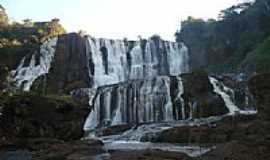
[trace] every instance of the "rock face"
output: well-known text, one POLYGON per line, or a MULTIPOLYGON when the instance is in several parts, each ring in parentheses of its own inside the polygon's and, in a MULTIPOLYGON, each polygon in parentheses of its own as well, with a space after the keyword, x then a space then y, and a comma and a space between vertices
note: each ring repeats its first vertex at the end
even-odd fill
POLYGON ((88 63, 86 53, 86 43, 85 38, 80 36, 75 33, 65 35, 61 35, 58 40, 55 53, 55 57, 52 63, 51 69, 48 75, 48 84, 50 89, 54 90, 54 92, 62 93, 66 91, 70 91, 77 88, 84 88, 90 86, 90 81, 88 71, 88 63))
POLYGON ((264 74, 260 74, 253 77, 249 80, 249 87, 251 91, 251 92, 254 96, 256 101, 256 105, 258 110, 259 116, 265 119, 270 120, 269 118, 270 112, 270 83, 269 85, 270 78, 270 74, 268 73, 264 74))
POLYGON ((64 140, 80 139, 84 133, 83 129, 83 125, 88 114, 89 110, 87 106, 83 107, 78 105, 65 97, 61 98, 46 97, 28 94, 24 95, 17 95, 5 98, 4 105, 2 109, 2 114, 0 118, 0 134, 2 138, 1 140, 5 140, 0 144, 11 143, 19 139, 20 140, 31 138, 48 138, 64 140))
POLYGON ((184 74, 182 79, 183 79, 184 92, 183 96, 185 100, 185 104, 188 104, 192 106, 196 111, 193 112, 193 117, 197 118, 201 117, 205 117, 221 115, 229 111, 226 108, 223 100, 220 95, 214 93, 214 89, 212 84, 210 82, 207 74, 198 72, 199 73, 185 74, 184 74))

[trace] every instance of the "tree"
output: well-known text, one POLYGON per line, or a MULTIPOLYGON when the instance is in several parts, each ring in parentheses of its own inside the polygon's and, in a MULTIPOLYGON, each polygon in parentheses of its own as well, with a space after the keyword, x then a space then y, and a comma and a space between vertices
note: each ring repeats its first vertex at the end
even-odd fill
POLYGON ((23 22, 24 22, 24 26, 27 27, 33 27, 33 23, 31 19, 24 19, 23 22))
POLYGON ((4 27, 8 25, 8 17, 6 13, 5 9, 0 3, 0 27, 4 27))

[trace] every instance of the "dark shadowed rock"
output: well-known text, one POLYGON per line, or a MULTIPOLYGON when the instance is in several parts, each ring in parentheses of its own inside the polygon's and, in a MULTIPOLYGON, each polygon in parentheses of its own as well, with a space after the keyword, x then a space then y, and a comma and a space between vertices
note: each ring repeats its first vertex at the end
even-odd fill
POLYGON ((83 126, 86 118, 89 112, 89 108, 86 106, 79 106, 68 97, 57 97, 41 96, 30 94, 25 94, 21 95, 15 95, 10 97, 6 97, 4 102, 4 106, 2 109, 2 115, 0 118, 0 131, 1 139, 4 144, 17 143, 17 142, 23 145, 27 145, 23 143, 28 139, 37 138, 53 138, 63 140, 70 140, 79 139, 84 135, 83 126))
POLYGON ((118 125, 105 128, 101 128, 98 132, 97 134, 102 136, 115 135, 120 134, 132 128, 132 126, 131 125, 127 125, 123 124, 125 125, 118 125))
POLYGON ((73 89, 84 88, 90 86, 89 74, 87 73, 89 72, 88 68, 86 52, 86 43, 85 38, 75 33, 69 33, 71 34, 63 35, 59 36, 54 60, 53 59, 52 67, 48 76, 47 83, 50 91, 56 93, 60 93, 72 91, 73 89))
POLYGON ((256 105, 260 116, 264 118, 269 120, 270 114, 270 77, 270 73, 265 73, 267 74, 260 74, 253 77, 249 80, 249 87, 251 91, 251 92, 254 96, 256 101, 256 105))
POLYGON ((238 134, 239 130, 236 128, 240 128, 244 127, 255 119, 255 116, 242 116, 240 115, 236 117, 229 117, 223 118, 220 122, 208 124, 197 126, 187 126, 177 127, 171 128, 155 134, 154 136, 146 137, 148 136, 143 137, 144 142, 145 141, 149 141, 157 143, 181 143, 188 144, 192 143, 196 144, 201 143, 206 144, 210 144, 225 143, 229 141, 235 137, 239 138, 243 138, 241 136, 245 135, 247 133, 243 130, 238 134))
POLYGON ((228 109, 227 109, 223 100, 220 95, 214 93, 214 89, 212 85, 209 80, 207 73, 201 72, 194 72, 194 73, 182 75, 184 89, 184 93, 183 97, 185 100, 185 104, 188 105, 193 105, 196 111, 192 113, 194 118, 199 117, 207 117, 217 115, 222 115, 228 113, 228 109))

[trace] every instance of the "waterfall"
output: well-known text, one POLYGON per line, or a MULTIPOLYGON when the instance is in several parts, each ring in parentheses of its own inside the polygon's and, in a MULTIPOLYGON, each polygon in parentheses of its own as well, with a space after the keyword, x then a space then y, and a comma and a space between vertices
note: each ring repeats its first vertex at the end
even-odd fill
POLYGON ((229 109, 229 115, 242 114, 246 115, 257 114, 257 111, 253 109, 240 110, 234 103, 234 91, 226 86, 221 82, 220 82, 216 79, 212 77, 209 77, 209 79, 214 88, 214 92, 215 92, 220 95, 223 99, 227 108, 229 109), (232 95, 231 97, 229 94, 229 92, 232 95))
POLYGON ((17 68, 17 69, 11 72, 11 76, 12 76, 16 86, 19 88, 21 88, 25 91, 29 91, 33 82, 40 76, 45 74, 48 73, 51 66, 51 63, 53 59, 57 42, 57 38, 54 38, 50 40, 41 45, 40 49, 40 53, 38 55, 37 53, 32 55, 29 65, 25 64, 26 58, 23 58, 20 63, 20 64, 17 68), (38 57, 39 59, 39 64, 37 61, 38 57))
POLYGON ((176 113, 177 111, 176 118, 176 119, 180 119, 179 116, 180 116, 179 113, 181 113, 182 119, 186 119, 185 112, 185 107, 184 98, 183 100, 182 96, 184 92, 184 88, 183 86, 181 77, 179 77, 181 76, 177 77, 178 82, 181 82, 179 83, 178 84, 178 93, 176 98, 178 98, 174 101, 180 100, 180 107, 178 108, 176 108, 176 113))
MULTIPOLYGON (((88 36, 84 36, 85 44, 85 62, 81 63, 87 64, 88 72, 84 74, 89 75, 89 82, 91 82, 90 88, 96 88, 107 85, 116 84, 130 80, 147 79, 153 78, 157 76, 176 76, 182 73, 185 73, 189 71, 188 63, 189 61, 188 50, 186 46, 182 43, 164 41, 159 38, 150 38, 146 40, 133 41, 105 39, 101 38, 95 38, 88 36)), ((26 64, 27 58, 24 57, 17 69, 12 72, 12 76, 15 83, 18 88, 21 88, 26 91, 29 91, 34 81, 40 76, 48 73, 54 56, 58 38, 56 38, 44 43, 40 48, 40 54, 33 54, 29 64, 26 64)), ((70 54, 65 52, 63 56, 67 56, 70 54)), ((76 45, 76 43, 69 42, 72 45, 76 45)))
MULTIPOLYGON (((188 49, 183 43, 179 43, 164 41, 158 38, 150 38, 146 40, 133 41, 119 40, 113 40, 86 36, 78 38, 81 43, 72 42, 62 44, 68 44, 73 46, 65 46, 61 53, 55 51, 58 41, 57 37, 43 44, 40 48, 40 54, 33 54, 27 65, 28 60, 26 57, 22 59, 16 70, 12 71, 12 77, 17 87, 21 88, 25 91, 29 91, 31 86, 38 77, 49 73, 53 59, 59 53, 64 63, 72 64, 71 55, 76 57, 78 45, 80 54, 79 62, 75 69, 82 71, 76 80, 80 81, 81 75, 85 75, 83 82, 87 81, 86 88, 77 88, 70 93, 75 95, 84 92, 89 98, 90 113, 84 125, 84 130, 89 132, 92 137, 101 130, 107 127, 122 125, 134 126, 133 128, 124 132, 120 135, 113 135, 117 138, 108 138, 111 142, 108 147, 122 149, 129 147, 133 149, 132 143, 125 143, 128 141, 134 141, 144 149, 150 148, 162 150, 167 148, 171 151, 176 151, 183 150, 183 152, 195 157, 206 152, 210 151, 209 147, 204 149, 191 147, 187 150, 178 146, 172 145, 163 145, 159 146, 149 143, 137 143, 144 139, 151 138, 162 131, 176 127, 202 125, 213 123, 221 120, 226 114, 226 110, 217 116, 202 118, 196 113, 200 112, 198 107, 202 106, 199 99, 190 93, 184 94, 184 88, 182 79, 180 74, 189 72, 189 58, 188 49), (84 65, 80 69, 80 63, 84 65)), ((228 115, 243 114, 256 114, 258 111, 250 110, 240 110, 234 103, 234 91, 212 77, 208 77, 213 86, 215 94, 209 95, 217 98, 216 94, 220 95, 229 111, 228 115)), ((64 80, 79 75, 75 73, 70 75, 64 75, 64 80)), ((68 35, 63 41, 69 40, 68 35)), ((224 109, 224 105, 220 106, 224 109)))
POLYGON ((94 100, 93 104, 93 108, 84 126, 85 130, 93 130, 97 128, 122 124, 136 124, 158 122, 168 122, 176 120, 181 120, 186 119, 182 112, 185 111, 183 101, 181 95, 183 92, 183 87, 181 79, 182 78, 176 77, 159 76, 151 79, 130 81, 115 85, 100 87, 97 90, 97 94, 94 100), (172 86, 172 80, 176 81, 179 89, 177 97, 171 96, 171 89, 175 86, 172 86), (178 104, 177 108, 183 108, 179 110, 173 110, 173 101, 179 100, 183 103, 178 104), (175 117, 173 116, 174 114, 179 116, 175 117))
POLYGON ((214 92, 215 92, 220 95, 223 99, 225 103, 225 104, 229 110, 229 114, 233 115, 234 114, 239 111, 239 109, 233 102, 231 98, 226 92, 227 91, 231 91, 231 90, 216 79, 212 77, 209 77, 209 79, 214 88, 214 92))
POLYGON ((89 77, 94 77, 94 87, 96 87, 111 84, 115 84, 122 81, 126 80, 126 65, 127 67, 126 48, 124 42, 125 41, 116 40, 100 39, 96 39, 89 37, 88 36, 88 40, 90 45, 90 50, 92 57, 91 57, 93 61, 93 65, 88 68, 94 67, 94 75, 93 75, 89 77))
POLYGON ((97 88, 100 86, 115 84, 126 81, 131 80, 150 78, 157 76, 171 75, 175 76, 189 71, 188 63, 189 59, 187 47, 183 44, 172 42, 164 41, 159 38, 158 43, 150 37, 148 40, 142 40, 135 42, 120 40, 98 39, 93 38, 88 36, 87 40, 89 45, 87 50, 91 51, 91 59, 94 64, 88 67, 94 71, 93 75, 88 76, 94 78, 94 85, 91 87, 97 88), (134 46, 130 49, 129 46, 134 46))
POLYGON ((93 101, 92 106, 92 110, 85 124, 85 130, 93 130, 97 128, 102 127, 123 124, 136 124, 143 123, 160 122, 178 120, 186 118, 184 101, 181 96, 184 92, 181 77, 176 78, 178 90, 177 97, 172 97, 171 92, 172 87, 171 81, 169 76, 175 76, 189 71, 189 63, 188 49, 183 43, 179 43, 164 41, 160 39, 149 38, 148 40, 142 40, 134 42, 121 40, 97 39, 87 36, 87 52, 88 58, 91 62, 88 68, 94 71, 88 73, 94 83, 91 87, 97 89, 97 95, 93 101))

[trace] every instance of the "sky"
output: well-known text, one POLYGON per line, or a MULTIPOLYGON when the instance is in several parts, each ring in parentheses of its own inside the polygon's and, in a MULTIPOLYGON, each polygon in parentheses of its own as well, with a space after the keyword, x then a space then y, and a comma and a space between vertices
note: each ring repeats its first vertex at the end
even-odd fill
POLYGON ((82 30, 94 37, 101 38, 101 37, 106 38, 121 39, 125 37, 129 39, 137 39, 139 35, 145 38, 147 38, 154 34, 159 34, 163 39, 174 40, 174 34, 180 26, 180 22, 190 16, 206 19, 211 18, 217 18, 220 11, 238 2, 238 0, 0 0, 0 3, 5 7, 10 18, 14 21, 20 21, 27 18, 31 19, 34 21, 48 21, 54 18, 59 18, 61 23, 66 28, 68 32, 75 32, 82 30))

